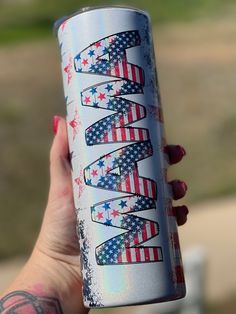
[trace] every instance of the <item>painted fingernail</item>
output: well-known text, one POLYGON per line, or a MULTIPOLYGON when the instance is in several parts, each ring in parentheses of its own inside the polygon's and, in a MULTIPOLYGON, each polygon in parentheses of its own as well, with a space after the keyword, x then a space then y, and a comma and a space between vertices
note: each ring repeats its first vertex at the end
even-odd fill
POLYGON ((186 183, 184 181, 180 181, 181 186, 185 192, 186 190, 187 192, 188 187, 186 183))
POLYGON ((55 115, 53 118, 53 132, 54 136, 57 134, 58 126, 60 118, 59 116, 55 115))
POLYGON ((185 150, 182 146, 178 145, 179 148, 183 155, 184 157, 186 155, 186 151, 185 150))
POLYGON ((178 226, 184 225, 185 224, 187 220, 187 216, 189 212, 188 208, 186 207, 188 206, 183 205, 181 206, 179 206, 175 207, 176 213, 176 217, 178 226))
POLYGON ((189 213, 188 207, 186 205, 183 205, 179 206, 179 211, 183 212, 181 213, 187 216, 189 213))

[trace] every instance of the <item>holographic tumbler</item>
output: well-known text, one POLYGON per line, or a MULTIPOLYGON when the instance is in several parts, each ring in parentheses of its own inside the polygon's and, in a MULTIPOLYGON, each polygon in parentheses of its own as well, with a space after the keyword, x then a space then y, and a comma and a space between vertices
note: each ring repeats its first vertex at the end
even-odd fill
POLYGON ((80 240, 84 303, 86 307, 97 308, 152 303, 172 300, 185 297, 185 285, 175 216, 172 210, 172 201, 166 177, 168 161, 164 151, 165 139, 161 106, 155 68, 155 60, 149 18, 146 13, 135 9, 123 7, 100 7, 84 9, 71 16, 59 20, 56 25, 60 48, 64 88, 67 113, 68 132, 72 169, 75 207, 78 219, 78 232, 80 240))

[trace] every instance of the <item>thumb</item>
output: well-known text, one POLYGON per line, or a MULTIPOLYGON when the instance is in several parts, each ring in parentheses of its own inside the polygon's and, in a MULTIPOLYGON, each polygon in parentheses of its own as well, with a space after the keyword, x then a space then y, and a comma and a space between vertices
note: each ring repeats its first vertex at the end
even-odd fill
POLYGON ((63 118, 58 116, 54 116, 53 121, 53 130, 55 134, 50 153, 50 182, 51 180, 49 195, 49 201, 54 201, 70 194, 70 197, 72 193, 71 170, 70 163, 68 158, 69 154, 69 150, 68 143, 66 122, 63 118))

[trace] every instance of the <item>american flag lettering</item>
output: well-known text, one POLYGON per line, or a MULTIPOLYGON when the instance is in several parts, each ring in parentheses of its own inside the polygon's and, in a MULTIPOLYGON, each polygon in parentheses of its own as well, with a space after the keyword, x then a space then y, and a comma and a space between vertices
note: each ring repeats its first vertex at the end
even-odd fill
POLYGON ((127 79, 131 81, 139 83, 144 86, 144 72, 142 68, 136 65, 132 64, 127 61, 126 49, 140 45, 141 41, 140 36, 138 31, 134 30, 135 31, 128 31, 115 34, 104 38, 92 44, 88 47, 79 53, 74 59, 75 70, 78 72, 98 74, 103 75, 117 77, 127 79))
POLYGON ((159 223, 136 215, 132 213, 156 208, 157 192, 157 184, 154 180, 139 175, 138 162, 153 156, 153 150, 148 129, 129 126, 133 123, 145 119, 147 114, 144 106, 123 97, 127 95, 144 94, 143 88, 145 84, 144 72, 142 68, 134 64, 128 63, 126 49, 141 45, 141 39, 138 31, 135 30, 114 34, 99 40, 77 54, 74 60, 75 71, 79 73, 87 73, 113 77, 117 78, 88 87, 81 92, 81 105, 96 109, 104 109, 113 111, 113 113, 95 122, 85 130, 85 138, 87 146, 123 142, 134 142, 100 157, 84 168, 84 181, 86 185, 99 189, 127 193, 127 196, 107 200, 91 206, 91 217, 93 221, 111 228, 118 228, 126 232, 111 238, 96 247, 96 260, 98 265, 113 265, 158 262, 163 261, 162 248, 158 246, 141 246, 147 241, 159 235, 159 223))
POLYGON ((159 226, 157 222, 139 217, 135 215, 128 215, 131 213, 151 209, 156 207, 155 202, 152 198, 134 195, 132 196, 122 197, 109 200, 96 204, 92 208, 92 220, 98 223, 126 230, 128 230, 128 232, 118 235, 110 239, 96 248, 96 260, 99 265, 134 263, 151 262, 163 261, 162 251, 161 247, 145 247, 140 245, 159 234, 159 226))
POLYGON ((86 89, 81 93, 82 105, 92 107, 116 111, 117 113, 107 116, 87 128, 85 133, 87 146, 105 143, 119 142, 140 141, 144 141, 149 139, 149 134, 148 130, 144 128, 133 127, 127 126, 146 117, 146 112, 145 107, 137 103, 118 96, 143 93, 143 89, 141 85, 135 82, 124 80, 115 80, 96 85, 91 88, 86 89))
POLYGON ((148 157, 152 156, 153 152, 151 141, 148 140, 126 146, 121 148, 101 157, 88 166, 84 170, 84 176, 86 184, 94 187, 108 190, 117 191, 141 195, 156 199, 157 195, 156 182, 148 178, 139 176, 138 167, 137 162, 148 157), (113 169, 117 169, 118 173, 111 173, 113 169))

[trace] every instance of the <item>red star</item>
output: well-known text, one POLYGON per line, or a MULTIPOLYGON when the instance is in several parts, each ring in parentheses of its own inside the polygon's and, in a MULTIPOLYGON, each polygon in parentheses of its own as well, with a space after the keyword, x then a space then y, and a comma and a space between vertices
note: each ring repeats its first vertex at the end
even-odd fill
POLYGON ((111 170, 113 169, 108 166, 105 171, 107 173, 111 170))
POLYGON ((101 47, 101 42, 96 42, 95 44, 96 48, 101 47))
POLYGON ((77 127, 78 124, 76 120, 74 118, 73 120, 69 122, 69 125, 73 128, 77 127))
POLYGON ((74 180, 78 185, 79 185, 83 183, 82 179, 79 177, 74 180))
POLYGON ((90 103, 91 101, 89 96, 86 96, 84 101, 85 101, 86 104, 90 103))
POLYGON ((103 213, 102 212, 98 212, 97 216, 98 220, 105 218, 103 217, 103 213))
POLYGON ((67 83, 69 84, 72 78, 72 60, 70 57, 68 65, 64 68, 64 70, 67 74, 68 78, 67 79, 67 83))
POLYGON ((106 154, 108 155, 105 155, 106 160, 107 159, 111 157, 111 154, 106 154))
POLYGON ((91 173, 93 177, 98 175, 98 171, 94 169, 93 170, 91 173))
POLYGON ((85 67, 86 64, 88 64, 88 59, 83 59, 82 63, 85 67))
POLYGON ((74 182, 75 180, 75 182, 78 186, 78 198, 80 198, 85 188, 85 186, 83 180, 83 171, 82 166, 80 166, 79 177, 75 178, 74 182))
POLYGON ((67 23, 67 20, 63 22, 61 26, 62 30, 63 32, 67 23))
POLYGON ((113 210, 111 214, 113 215, 113 217, 119 216, 120 214, 118 210, 113 210))
POLYGON ((80 122, 77 110, 76 110, 74 115, 74 119, 69 122, 69 125, 72 127, 73 131, 73 138, 74 140, 78 132, 78 129, 81 124, 81 122, 80 122))
POLYGON ((115 38, 113 36, 109 41, 109 43, 113 43, 115 40, 115 38))
POLYGON ((105 95, 105 93, 100 93, 98 97, 101 101, 106 98, 105 95))

